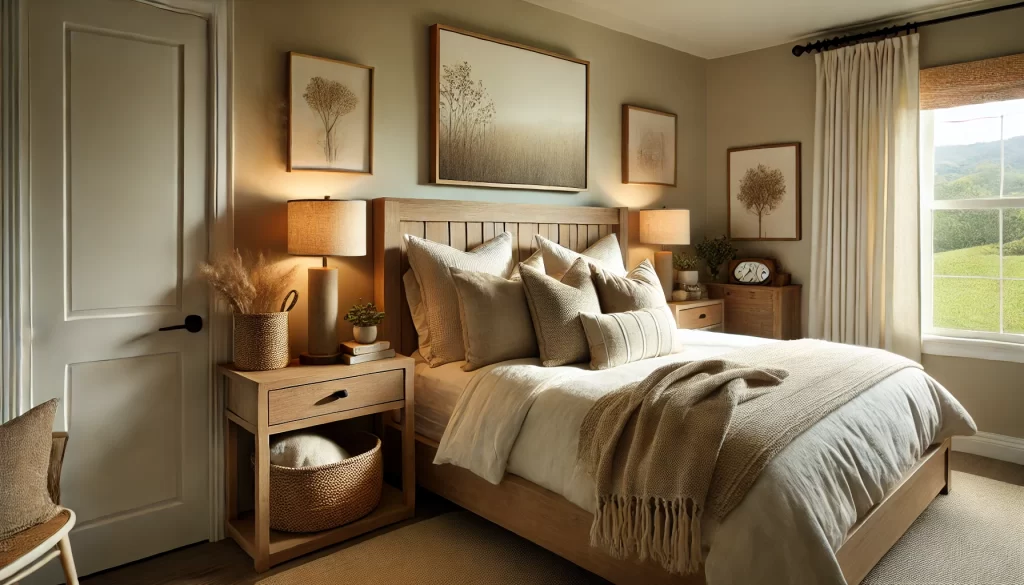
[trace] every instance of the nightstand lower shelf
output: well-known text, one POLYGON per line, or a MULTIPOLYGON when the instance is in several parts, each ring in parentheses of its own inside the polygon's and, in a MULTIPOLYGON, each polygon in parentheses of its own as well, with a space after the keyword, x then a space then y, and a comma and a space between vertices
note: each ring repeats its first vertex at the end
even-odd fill
MULTIPOLYGON (((269 547, 270 557, 270 565, 275 565, 390 524, 412 517, 415 511, 404 503, 402 491, 384 483, 380 502, 377 508, 367 516, 348 524, 333 529, 312 533, 290 533, 271 530, 269 547)), ((226 524, 227 533, 251 556, 255 556, 255 525, 253 512, 248 512, 239 515, 237 519, 229 519, 226 524)))

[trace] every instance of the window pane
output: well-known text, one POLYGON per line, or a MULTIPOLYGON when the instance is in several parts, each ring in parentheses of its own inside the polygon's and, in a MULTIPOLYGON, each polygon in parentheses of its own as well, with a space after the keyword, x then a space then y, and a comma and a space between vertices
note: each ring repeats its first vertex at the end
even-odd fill
POLYGON ((934 275, 977 276, 999 276, 999 210, 935 210, 933 214, 933 237, 934 275))
POLYGON ((1004 330, 1005 333, 1024 333, 1024 281, 1016 280, 1005 280, 1003 284, 1004 304, 1003 308, 1004 330))
POLYGON ((940 328, 999 332, 999 279, 952 278, 934 277, 933 326, 940 328))
MULTIPOLYGON (((1004 117, 1004 180, 1003 197, 1024 197, 1024 113, 1017 113, 1009 114, 1004 117)), ((1018 105, 1015 109, 1020 110, 1024 109, 1024 105, 1018 105)), ((1024 99, 1018 101, 1024 103, 1024 99)))
MULTIPOLYGON (((977 118, 960 121, 935 121, 935 175, 934 196, 936 200, 957 200, 1000 196, 1000 188, 1002 157, 1002 119, 998 116, 977 118)), ((943 111, 942 117, 954 118, 959 107, 943 111)))
POLYGON ((1024 278, 1024 209, 1018 208, 1008 208, 1003 210, 1003 275, 1007 278, 1024 278))

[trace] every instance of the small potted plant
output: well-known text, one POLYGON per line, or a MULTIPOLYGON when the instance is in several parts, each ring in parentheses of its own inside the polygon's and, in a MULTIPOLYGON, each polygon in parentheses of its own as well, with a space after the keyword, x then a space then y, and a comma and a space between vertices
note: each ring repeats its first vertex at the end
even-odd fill
POLYGON ((697 285, 699 278, 699 274, 697 270, 698 264, 698 259, 690 254, 684 255, 677 253, 673 255, 673 265, 676 271, 676 282, 681 285, 697 285))
POLYGON ((363 304, 357 304, 350 308, 344 318, 353 325, 353 338, 359 343, 367 344, 375 342, 377 335, 377 327, 383 320, 386 313, 378 311, 376 306, 372 303, 367 303, 363 304))
POLYGON ((720 268, 722 264, 736 258, 737 249, 733 247, 730 240, 727 236, 723 236, 713 239, 709 239, 705 236, 703 240, 695 245, 696 254, 701 259, 705 261, 707 272, 713 281, 717 281, 720 268))

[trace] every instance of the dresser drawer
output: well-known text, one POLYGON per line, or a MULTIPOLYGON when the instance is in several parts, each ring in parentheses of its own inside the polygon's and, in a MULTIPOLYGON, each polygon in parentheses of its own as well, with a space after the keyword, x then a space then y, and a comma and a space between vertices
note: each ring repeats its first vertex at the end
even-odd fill
POLYGON ((725 298, 727 303, 732 303, 752 305, 764 305, 769 306, 773 303, 776 292, 763 287, 746 289, 736 287, 725 290, 725 298))
POLYGON ((721 324, 723 319, 722 304, 715 304, 700 307, 686 308, 680 307, 676 308, 676 317, 677 327, 683 329, 699 329, 721 324))
POLYGON ((269 425, 277 424, 404 399, 404 377, 403 370, 388 371, 275 390, 269 392, 269 425))

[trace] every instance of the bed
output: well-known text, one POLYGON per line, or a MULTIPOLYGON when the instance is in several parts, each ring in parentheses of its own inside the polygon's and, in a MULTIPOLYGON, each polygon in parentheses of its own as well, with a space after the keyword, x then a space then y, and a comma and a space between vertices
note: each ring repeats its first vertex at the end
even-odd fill
MULTIPOLYGON (((500 368, 465 373, 454 363, 431 369, 423 363, 417 365, 417 433, 416 440, 417 480, 420 485, 615 583, 706 583, 705 574, 673 576, 653 564, 615 559, 588 545, 592 516, 581 496, 586 486, 569 468, 566 457, 522 457, 513 449, 506 476, 496 485, 461 467, 433 464, 440 440, 459 395, 470 385, 511 370, 500 368)), ((524 259, 535 250, 533 235, 538 233, 578 252, 608 233, 618 234, 624 257, 628 238, 628 211, 624 208, 594 208, 399 199, 374 200, 375 301, 389 314, 382 326, 382 335, 407 356, 416 353, 416 339, 400 279, 408 267, 402 235, 411 234, 467 251, 504 230, 513 233, 514 257, 524 259)), ((928 439, 915 460, 900 465, 901 475, 891 479, 869 505, 842 524, 844 532, 830 544, 840 577, 852 585, 860 582, 938 493, 949 492, 949 438, 933 443, 928 439)), ((747 343, 761 343, 751 338, 704 332, 680 332, 693 347, 703 344, 713 349, 676 359, 695 359, 747 343)), ((747 536, 727 526, 732 514, 722 527, 732 547, 754 546, 753 542, 740 542, 747 536)), ((523 427, 553 426, 557 421, 545 420, 542 407, 523 427)), ((709 571, 722 571, 723 562, 708 557, 709 571)), ((568 376, 587 376, 585 369, 565 367, 568 376)), ((529 432, 523 430, 523 445, 530 443, 529 432)), ((651 365, 629 364, 640 371, 651 365)), ((729 548, 717 543, 711 550, 729 548)))

